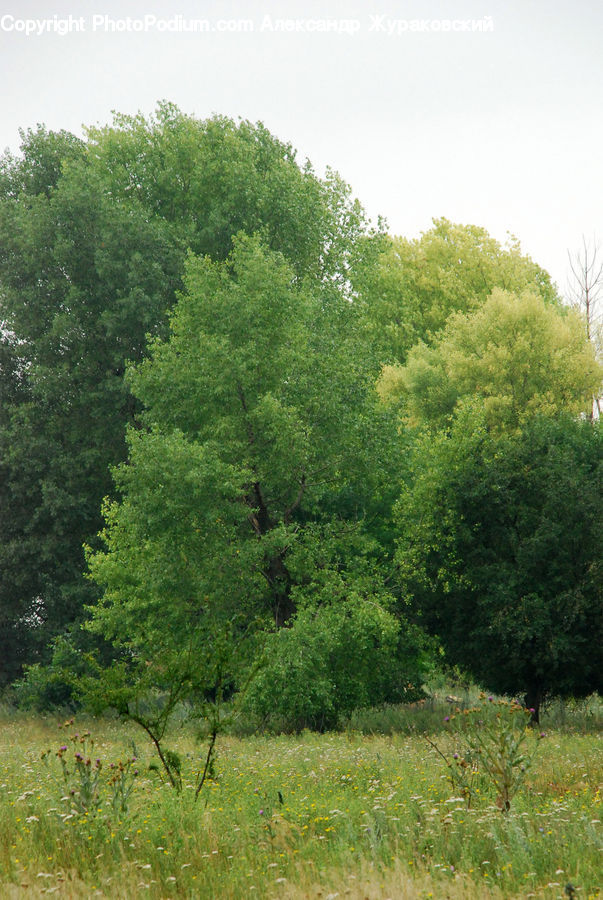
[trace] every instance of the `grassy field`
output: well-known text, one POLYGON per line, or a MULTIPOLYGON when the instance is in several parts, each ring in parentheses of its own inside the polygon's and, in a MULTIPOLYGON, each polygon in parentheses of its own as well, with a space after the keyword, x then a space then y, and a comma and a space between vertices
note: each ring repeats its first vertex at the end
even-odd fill
MULTIPOLYGON (((566 884, 574 885, 577 899, 598 897, 601 866, 600 805, 603 776, 601 737, 595 723, 576 730, 547 726, 534 763, 508 814, 501 813, 486 777, 478 785, 474 807, 470 809, 448 781, 443 761, 421 734, 368 735, 352 729, 338 734, 271 737, 221 737, 213 776, 195 802, 193 784, 204 757, 204 746, 185 728, 175 734, 171 746, 181 755, 184 788, 180 797, 148 766, 156 757, 141 729, 105 720, 77 720, 73 727, 59 729, 56 719, 5 715, 0 722, 0 898, 54 894, 61 898, 105 897, 200 898, 436 898, 512 897, 567 898, 566 884), (76 780, 61 781, 60 749, 67 763, 79 746, 91 759, 87 786, 76 780), (78 792, 88 790, 94 799, 87 813, 78 808, 78 792), (78 743, 87 728, 92 736, 78 743)), ((423 710, 405 710, 404 722, 428 724, 423 710)), ((434 723, 431 737, 444 747, 448 739, 434 723)), ((434 711, 433 723, 441 722, 441 710, 434 711)))

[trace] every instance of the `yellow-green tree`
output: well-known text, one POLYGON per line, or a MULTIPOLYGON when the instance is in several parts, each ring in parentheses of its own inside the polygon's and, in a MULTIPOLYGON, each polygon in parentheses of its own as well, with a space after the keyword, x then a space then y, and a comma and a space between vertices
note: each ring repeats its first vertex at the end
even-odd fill
POLYGON ((513 237, 503 246, 482 227, 456 224, 442 218, 434 220, 433 227, 414 240, 380 235, 368 240, 365 254, 353 273, 355 285, 364 309, 367 329, 376 346, 382 363, 403 363, 411 347, 421 340, 431 343, 442 330, 451 314, 458 312, 466 313, 477 310, 496 287, 516 293, 530 288, 548 304, 559 304, 560 300, 548 273, 522 252, 518 241, 513 237))
POLYGON ((592 395, 598 393, 603 375, 603 367, 596 359, 592 344, 586 340, 582 320, 576 312, 548 304, 533 290, 517 294, 495 288, 489 299, 476 311, 452 314, 441 335, 431 346, 421 341, 409 353, 405 366, 384 366, 377 390, 385 401, 400 403, 403 419, 412 424, 424 423, 439 427, 467 400, 477 397, 483 406, 487 423, 498 428, 515 429, 537 414, 548 415, 563 411, 573 414, 588 412, 592 395))

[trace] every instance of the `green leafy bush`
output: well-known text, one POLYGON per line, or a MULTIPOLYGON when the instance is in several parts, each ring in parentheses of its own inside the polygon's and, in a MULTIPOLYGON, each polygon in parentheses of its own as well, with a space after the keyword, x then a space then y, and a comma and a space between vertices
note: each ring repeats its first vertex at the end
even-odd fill
POLYGON ((356 709, 386 703, 413 699, 421 695, 421 658, 418 644, 412 634, 403 631, 399 621, 376 602, 355 598, 341 603, 322 606, 317 609, 306 608, 297 615, 292 626, 271 635, 267 645, 267 663, 249 689, 245 707, 261 720, 262 724, 275 730, 294 731, 306 728, 325 730, 336 726, 340 717, 356 709))

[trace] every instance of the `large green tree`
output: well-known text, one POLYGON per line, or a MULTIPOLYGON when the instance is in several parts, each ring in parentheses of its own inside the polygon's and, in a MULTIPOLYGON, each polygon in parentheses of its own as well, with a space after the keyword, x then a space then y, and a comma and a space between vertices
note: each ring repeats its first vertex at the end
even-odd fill
MULTIPOLYGON (((129 461, 115 472, 121 498, 106 506, 105 549, 90 555, 91 572, 105 592, 94 612, 92 627, 121 647, 153 657, 164 641, 179 642, 208 622, 240 618, 246 623, 257 621, 261 628, 314 632, 314 641, 298 640, 296 656, 317 652, 317 630, 333 630, 328 608, 354 629, 365 620, 373 656, 393 669, 370 697, 383 700, 401 696, 417 666, 417 642, 404 640, 392 609, 395 600, 385 586, 391 555, 388 530, 398 465, 393 451, 397 422, 376 400, 373 389, 374 365, 357 339, 357 311, 341 293, 315 279, 299 282, 282 255, 266 250, 257 238, 240 237, 226 264, 190 257, 183 292, 172 318, 170 340, 154 342, 150 358, 132 370, 128 378, 135 396, 144 404, 143 430, 129 429, 129 461)), ((323 708, 310 710, 315 723, 335 714, 346 702, 327 690, 323 708)), ((344 666, 351 682, 364 670, 348 652, 344 666)), ((277 668, 272 670, 271 682, 287 675, 277 668)), ((329 641, 322 648, 329 657, 329 641)))
MULTIPOLYGON (((80 165, 54 185, 35 183, 36 194, 10 192, 0 200, 0 315, 5 353, 17 360, 18 396, 4 397, 0 449, 10 503, 3 509, 3 527, 10 538, 1 544, 0 608, 13 611, 26 647, 19 640, 2 662, 2 682, 12 678, 15 659, 32 661, 52 637, 77 617, 85 600, 91 599, 91 586, 84 582, 82 542, 99 528, 98 502, 110 487, 108 464, 124 457, 124 423, 133 417, 134 406, 123 383, 125 359, 141 357, 148 332, 165 326, 165 309, 179 282, 180 256, 164 226, 149 221, 143 210, 115 204, 86 168, 80 165)), ((14 165, 12 175, 27 167, 27 143, 24 160, 14 165)), ((56 177, 57 167, 39 165, 40 172, 56 177)), ((54 159, 56 140, 48 137, 48 154, 54 159)), ((42 154, 40 134, 36 134, 36 155, 42 154)))
POLYGON ((349 187, 330 169, 324 179, 317 178, 310 163, 298 164, 296 150, 289 144, 276 139, 263 124, 217 116, 203 121, 183 114, 175 105, 163 101, 152 118, 115 114, 112 125, 87 130, 88 165, 102 181, 105 189, 122 202, 136 200, 152 217, 174 223, 185 247, 215 259, 226 259, 232 248, 233 236, 240 231, 261 233, 268 247, 285 253, 297 275, 308 274, 337 279, 343 273, 356 236, 365 230, 365 216, 359 203, 351 199, 349 187))
POLYGON ((485 687, 502 693, 525 694, 526 704, 537 711, 546 696, 583 696, 601 688, 603 634, 601 548, 603 526, 601 482, 601 432, 598 424, 565 416, 534 418, 521 432, 497 434, 487 428, 481 411, 466 407, 446 433, 427 433, 416 449, 415 482, 403 492, 397 512, 401 536, 397 555, 404 587, 419 622, 439 637, 450 661, 460 665, 485 687))
POLYGON ((126 458, 125 425, 135 421, 139 405, 123 379, 127 360, 138 361, 145 355, 148 336, 163 335, 181 280, 188 249, 224 260, 232 249, 232 236, 240 229, 260 232, 268 245, 288 256, 296 279, 312 276, 332 288, 345 280, 348 250, 364 227, 361 209, 351 201, 348 188, 333 174, 320 181, 308 166, 298 167, 293 149, 272 136, 263 126, 216 117, 201 122, 164 103, 152 118, 117 116, 110 127, 89 130, 85 141, 41 128, 23 134, 20 156, 5 156, 0 167, 0 314, 2 353, 2 413, 0 423, 0 467, 4 477, 0 553, 0 608, 9 633, 20 634, 2 660, 0 683, 10 681, 23 662, 44 658, 52 638, 81 617, 84 604, 93 601, 95 587, 84 579, 83 542, 92 542, 101 525, 100 502, 112 487, 108 467, 126 458))

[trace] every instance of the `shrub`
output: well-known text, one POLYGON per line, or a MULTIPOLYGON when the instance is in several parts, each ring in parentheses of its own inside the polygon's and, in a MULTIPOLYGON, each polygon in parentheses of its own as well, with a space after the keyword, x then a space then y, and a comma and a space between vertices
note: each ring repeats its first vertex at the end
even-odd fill
POLYGON ((275 730, 298 731, 307 728, 321 731, 335 727, 340 717, 360 708, 414 699, 421 694, 421 653, 414 634, 402 630, 400 622, 378 604, 358 598, 346 601, 344 609, 340 604, 301 610, 292 625, 270 636, 267 647, 267 663, 251 686, 244 707, 261 719, 263 724, 275 730))

